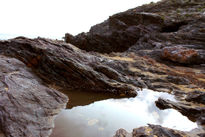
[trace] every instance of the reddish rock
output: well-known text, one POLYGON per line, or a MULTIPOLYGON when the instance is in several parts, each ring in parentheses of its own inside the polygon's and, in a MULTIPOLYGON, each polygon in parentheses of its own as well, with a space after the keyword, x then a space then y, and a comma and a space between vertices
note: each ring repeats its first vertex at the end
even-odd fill
POLYGON ((178 47, 174 46, 176 47, 165 47, 162 52, 162 58, 165 59, 170 60, 174 62, 185 64, 189 64, 193 63, 198 62, 197 59, 197 58, 199 55, 197 51, 193 49, 184 48, 178 47))

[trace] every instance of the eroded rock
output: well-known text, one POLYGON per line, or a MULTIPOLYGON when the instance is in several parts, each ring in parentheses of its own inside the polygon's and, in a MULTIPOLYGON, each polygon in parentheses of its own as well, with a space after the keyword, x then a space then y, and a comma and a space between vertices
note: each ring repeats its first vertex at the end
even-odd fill
POLYGON ((46 87, 40 79, 27 68, 25 64, 18 60, 13 58, 7 57, 0 55, 0 126, 4 134, 8 137, 29 137, 27 136, 36 137, 48 137, 51 133, 52 129, 54 126, 54 118, 66 105, 68 98, 64 95, 53 89, 46 87))
POLYGON ((120 52, 134 52, 141 56, 148 56, 162 62, 173 61, 179 63, 192 65, 195 64, 205 64, 205 46, 204 42, 205 30, 204 32, 205 18, 204 13, 205 11, 203 6, 205 3, 203 0, 191 1, 176 0, 174 1, 164 0, 157 3, 148 4, 119 13, 112 16, 107 20, 100 24, 91 27, 90 31, 86 33, 82 33, 76 36, 73 36, 69 34, 66 34, 65 39, 66 42, 71 43, 77 46, 82 49, 89 51, 96 51, 101 53, 120 52))
MULTIPOLYGON (((122 82, 121 74, 109 67, 105 70, 106 67, 101 68, 98 66, 104 66, 104 62, 109 62, 108 59, 87 53, 77 48, 72 45, 62 42, 43 39, 39 38, 34 40, 20 37, 6 42, 6 43, 0 42, 0 48, 6 48, 2 53, 10 56, 19 58, 21 60, 34 70, 38 76, 52 86, 54 84, 60 87, 75 90, 90 90, 114 93, 115 94, 119 94, 123 93, 129 96, 136 96, 137 92, 136 91, 137 88, 133 86, 126 83, 126 80, 122 82), (109 75, 107 74, 113 74, 113 76, 109 75)), ((111 65, 118 62, 111 62, 110 61, 111 65)))
POLYGON ((121 52, 126 50, 137 42, 138 39, 144 34, 151 30, 153 31, 160 30, 160 26, 164 25, 163 24, 163 20, 159 15, 152 13, 141 12, 137 12, 131 11, 133 12, 126 12, 120 13, 110 17, 109 19, 102 23, 94 26, 90 29, 90 32, 86 33, 82 33, 76 36, 75 37, 67 33, 65 36, 65 41, 69 43, 71 43, 77 46, 82 49, 89 51, 95 51, 103 53, 109 53, 113 51, 116 52, 121 52), (147 27, 144 26, 147 25, 147 27))

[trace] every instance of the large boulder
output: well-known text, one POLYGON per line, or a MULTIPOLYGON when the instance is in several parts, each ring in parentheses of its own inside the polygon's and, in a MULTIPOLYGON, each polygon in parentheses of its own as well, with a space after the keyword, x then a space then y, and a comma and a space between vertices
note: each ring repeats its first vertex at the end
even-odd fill
POLYGON ((57 114, 63 109, 64 109, 68 100, 66 96, 59 92, 53 89, 46 87, 43 83, 25 64, 18 60, 13 58, 7 57, 0 55, 0 126, 4 134, 8 137, 48 137, 51 133, 54 126, 54 119, 57 114))

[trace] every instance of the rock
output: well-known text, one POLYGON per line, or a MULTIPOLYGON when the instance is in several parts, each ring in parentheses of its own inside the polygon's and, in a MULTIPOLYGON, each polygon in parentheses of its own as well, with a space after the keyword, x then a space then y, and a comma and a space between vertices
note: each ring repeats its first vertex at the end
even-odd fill
POLYGON ((196 121, 201 124, 204 124, 205 114, 204 116, 205 110, 205 106, 203 105, 200 106, 193 104, 181 102, 174 102, 169 100, 165 100, 165 99, 160 98, 155 102, 157 107, 161 109, 165 109, 172 108, 177 110, 183 114, 183 115, 187 116, 190 120, 195 121, 196 121))
MULTIPOLYGON (((163 109, 172 108, 177 110, 192 120, 204 125, 204 101, 203 96, 205 89, 205 72, 204 68, 205 60, 205 33, 204 0, 196 0, 192 2, 181 0, 164 0, 159 2, 141 6, 112 16, 107 20, 100 24, 93 26, 88 33, 82 33, 76 36, 66 34, 65 39, 67 43, 60 41, 40 38, 32 39, 21 37, 5 41, 0 41, 0 95, 0 126, 6 136, 49 136, 53 126, 53 117, 63 108, 67 101, 67 98, 56 90, 88 91, 106 92, 120 96, 136 96, 138 88, 147 88, 159 91, 171 93, 175 95, 179 102, 159 99, 156 104, 163 109), (110 53, 108 54, 99 54, 101 53, 110 53)), ((149 126, 134 130, 133 135, 149 136, 145 128, 153 134, 158 134, 158 136, 180 136, 185 133, 157 126, 149 125, 149 126)), ((121 130, 116 134, 119 136, 127 136, 129 135, 125 130, 121 130)), ((205 135, 202 132, 201 136, 205 135)))
MULTIPOLYGON (((116 65, 105 61, 100 71, 105 75, 109 76, 116 80, 131 84, 135 86, 149 88, 154 90, 172 93, 178 95, 197 90, 197 86, 200 91, 204 91, 205 83, 204 67, 205 59, 205 37, 204 24, 205 26, 204 7, 205 1, 199 0, 192 2, 188 1, 176 0, 174 1, 164 0, 157 3, 153 3, 145 5, 122 12, 109 17, 107 20, 102 23, 92 26, 89 32, 80 34, 75 36, 68 34, 64 37, 67 42, 75 45, 81 49, 88 51, 93 51, 103 53, 110 53, 105 56, 110 56, 121 62, 121 58, 128 58, 133 61, 127 61, 127 65, 119 63, 117 64, 124 67, 116 67, 116 65), (108 74, 107 70, 115 70, 108 74), (124 76, 129 79, 122 78, 124 76)), ((96 66, 95 70, 99 71, 96 66)))
POLYGON ((54 126, 54 117, 63 109, 64 109, 68 100, 66 96, 53 89, 46 87, 43 83, 31 70, 27 68, 25 64, 18 60, 13 58, 7 57, 0 55, 0 126, 4 134, 8 137, 25 137, 32 136, 41 137, 39 136, 47 137, 50 135, 54 126))
POLYGON ((161 137, 182 137, 189 136, 188 133, 187 133, 180 131, 167 128, 157 125, 153 125, 149 124, 148 126, 136 128, 132 130, 134 131, 131 134, 131 136, 126 130, 122 129, 118 130, 114 136, 115 137, 132 137, 130 136, 135 137, 156 137, 154 136, 161 137))
MULTIPOLYGON (((160 63, 149 57, 141 57, 132 53, 114 53, 111 55, 104 55, 93 52, 86 52, 77 48, 71 44, 67 44, 61 41, 55 41, 41 38, 33 39, 29 39, 21 37, 20 37, 6 41, 0 41, 0 54, 6 58, 10 58, 12 57, 22 61, 26 66, 25 67, 17 66, 17 68, 22 68, 29 69, 34 76, 33 80, 42 81, 42 86, 50 87, 60 90, 69 90, 76 91, 74 90, 87 91, 108 92, 113 94, 127 96, 136 96, 138 88, 149 88, 155 90, 166 92, 172 92, 178 96, 187 92, 184 88, 191 90, 202 89, 198 91, 204 90, 203 74, 199 75, 194 73, 179 70, 178 68, 170 67, 164 64, 160 63), (178 84, 184 84, 184 87, 178 84)), ((6 135, 13 134, 14 132, 3 129, 6 135)), ((203 122, 203 117, 201 117, 199 121, 203 122)), ((30 133, 26 131, 25 135, 30 135, 30 133)), ((7 124, 2 127, 8 128, 7 124)), ((201 72, 200 68, 197 72, 201 72)), ((199 113, 204 111, 199 110, 199 113)), ((3 65, 6 63, 0 63, 3 65)), ((22 123, 22 125, 26 123, 22 123)))
POLYGON ((132 134, 128 133, 127 131, 123 129, 118 129, 120 130, 117 130, 115 135, 112 137, 132 137, 132 134))
POLYGON ((157 60, 158 61, 166 63, 171 61, 177 63, 181 63, 182 65, 193 64, 204 64, 205 60, 205 43, 204 45, 205 37, 205 33, 204 29, 205 21, 204 13, 205 11, 203 6, 205 3, 203 0, 199 0, 192 2, 178 0, 174 1, 164 0, 157 3, 145 5, 122 12, 109 17, 109 19, 101 23, 91 27, 90 31, 86 33, 82 33, 76 36, 73 36, 69 34, 66 34, 65 39, 68 42, 75 45, 84 50, 89 51, 96 51, 101 53, 122 52, 134 52, 141 56, 148 56, 157 60))
POLYGON ((180 85, 188 85, 190 82, 186 79, 182 77, 178 76, 169 76, 171 75, 167 76, 167 78, 166 79, 170 82, 180 85))
POLYGON ((141 36, 143 34, 150 30, 154 31, 155 30, 159 30, 159 25, 160 27, 163 23, 163 19, 158 15, 153 13, 139 12, 123 12, 125 13, 120 13, 110 17, 109 19, 102 23, 94 26, 90 29, 90 32, 86 33, 82 33, 76 36, 75 37, 67 33, 65 36, 65 41, 75 45, 82 49, 89 51, 95 51, 103 53, 109 53, 113 51, 116 52, 121 52, 126 50, 131 46, 137 42, 137 41, 141 36), (144 27, 144 25, 148 25, 148 27, 144 27))
POLYGON ((186 96, 186 101, 191 101, 199 103, 205 104, 205 92, 197 91, 193 91, 195 92, 188 93, 187 98, 186 96))
POLYGON ((194 64, 199 61, 197 60, 199 55, 196 50, 184 48, 176 47, 165 47, 167 48, 163 48, 162 55, 161 55, 163 59, 171 60, 171 61, 184 64, 194 64))
MULTIPOLYGON (((5 44, 0 42, 0 48, 6 48, 2 53, 10 56, 19 58, 21 60, 34 70, 36 74, 51 86, 55 83, 55 85, 64 88, 72 90, 92 90, 97 91, 108 92, 116 94, 121 94, 121 93, 125 94, 129 96, 136 96, 137 92, 136 91, 137 88, 131 85, 129 85, 124 82, 120 81, 121 74, 116 72, 108 66, 108 69, 100 68, 97 66, 104 66, 102 62, 109 62, 106 58, 96 56, 82 51, 78 49, 72 45, 61 42, 43 39, 39 38, 34 40, 20 37, 20 38, 13 39, 9 41, 5 44), (114 77, 108 76, 107 78, 107 74, 113 74, 114 77), (94 70, 98 67, 97 71, 94 70)), ((115 64, 116 62, 112 62, 111 65, 115 64)))

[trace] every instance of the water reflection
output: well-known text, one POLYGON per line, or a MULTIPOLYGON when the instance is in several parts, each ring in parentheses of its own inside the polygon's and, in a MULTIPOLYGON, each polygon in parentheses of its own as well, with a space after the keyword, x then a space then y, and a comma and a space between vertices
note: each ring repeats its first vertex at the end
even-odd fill
POLYGON ((160 110, 156 107, 154 102, 160 97, 167 98, 171 100, 175 100, 174 97, 166 93, 154 92, 150 90, 145 89, 139 92, 138 96, 134 98, 124 99, 109 99, 101 101, 98 101, 92 104, 84 106, 75 107, 71 109, 64 110, 56 119, 56 126, 51 137, 110 137, 114 135, 115 131, 119 129, 119 128, 123 128, 130 132, 133 130, 131 129, 141 126, 146 126, 148 123, 153 124, 158 124, 163 126, 180 130, 188 131, 197 127, 197 124, 190 121, 184 116, 175 110, 171 109, 165 110, 160 110))
POLYGON ((116 98, 124 98, 126 97, 121 97, 117 95, 104 92, 100 92, 84 91, 67 91, 59 90, 68 96, 69 98, 69 103, 67 104, 67 108, 70 109, 77 106, 83 106, 88 105, 97 101, 104 100, 112 98, 118 99, 116 98))

